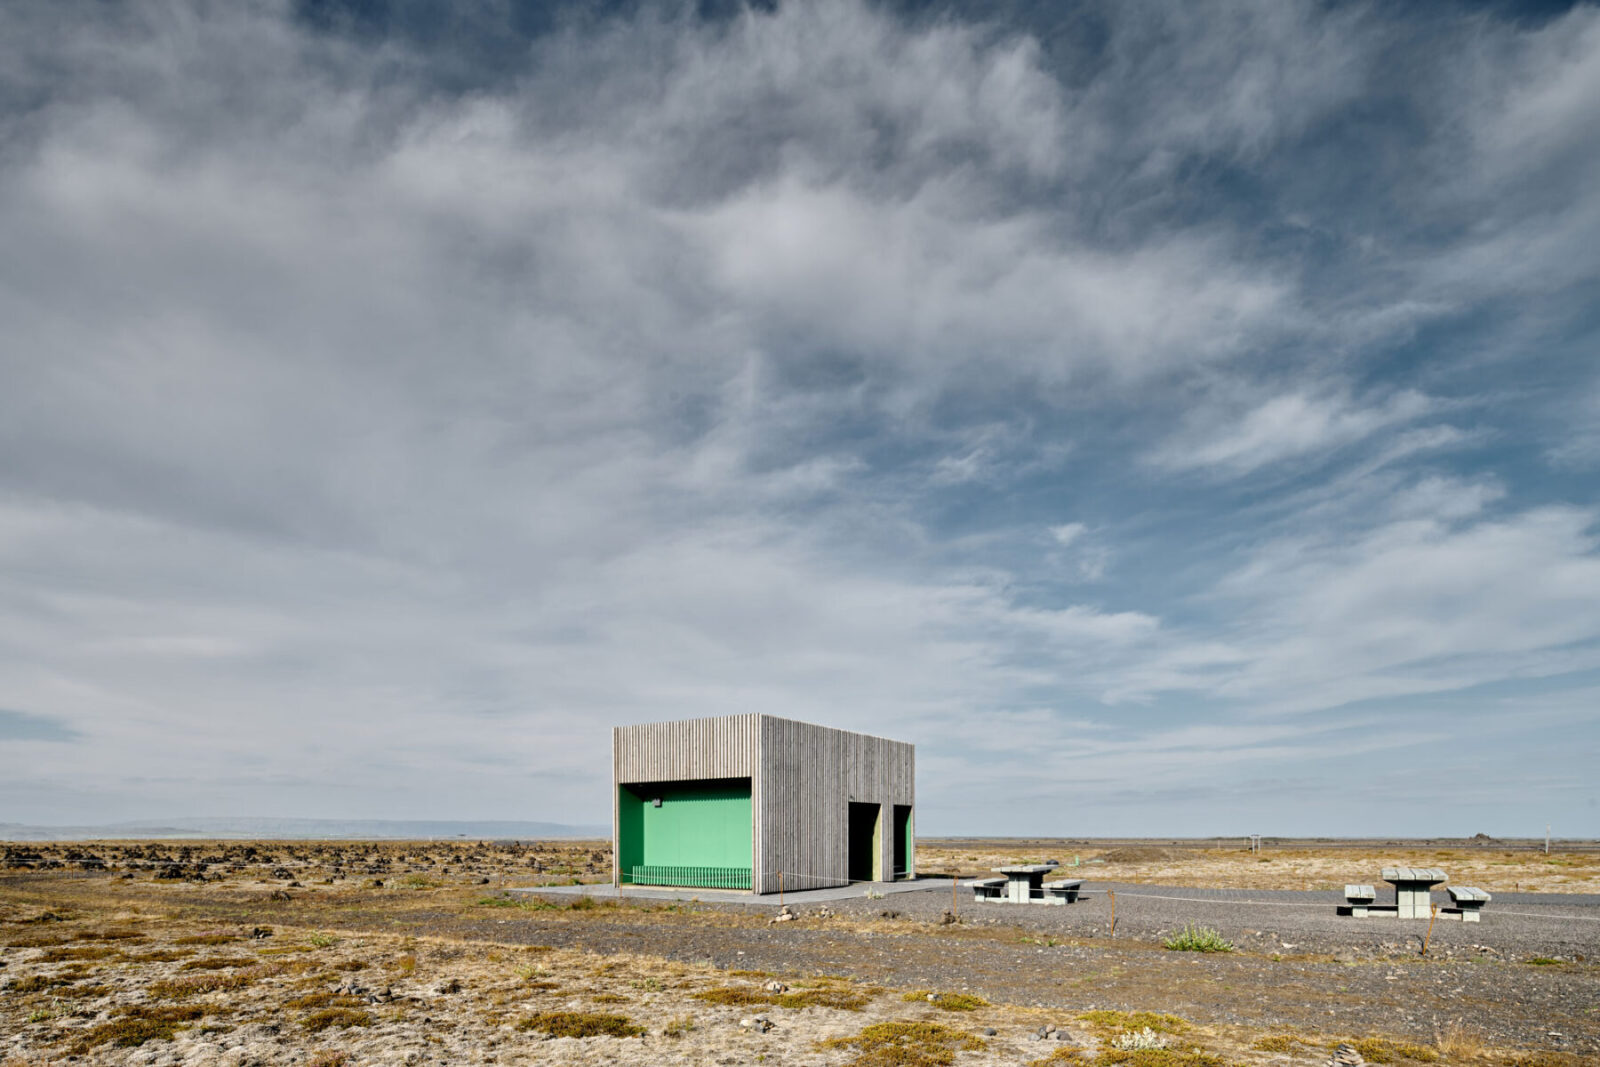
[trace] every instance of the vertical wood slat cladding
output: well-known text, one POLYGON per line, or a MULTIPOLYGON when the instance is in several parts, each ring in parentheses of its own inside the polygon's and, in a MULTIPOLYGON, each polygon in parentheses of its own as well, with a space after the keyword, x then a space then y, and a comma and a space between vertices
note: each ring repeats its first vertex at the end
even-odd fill
MULTIPOLYGON (((614 728, 613 735, 614 788, 623 784, 718 778, 750 778, 752 787, 754 888, 757 893, 777 892, 782 871, 784 888, 799 889, 848 884, 848 805, 852 801, 880 804, 880 868, 888 878, 893 869, 893 806, 914 806, 914 745, 757 713, 614 728)), ((615 794, 613 798, 613 843, 619 828, 615 794)), ((618 850, 614 848, 614 882, 620 877, 618 850)), ((914 841, 908 841, 907 857, 914 857, 914 841)))

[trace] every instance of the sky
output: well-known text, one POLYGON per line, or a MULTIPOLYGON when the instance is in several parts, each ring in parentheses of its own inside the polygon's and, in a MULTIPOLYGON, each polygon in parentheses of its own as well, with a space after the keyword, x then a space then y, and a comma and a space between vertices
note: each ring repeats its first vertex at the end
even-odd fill
POLYGON ((769 5, 21 0, 0 12, 0 822, 62 823, 219 816, 607 821, 612 725, 757 711, 890 736, 917 745, 919 833, 1067 835, 1600 835, 1600 6, 1103 0, 927 6, 837 0, 769 5))

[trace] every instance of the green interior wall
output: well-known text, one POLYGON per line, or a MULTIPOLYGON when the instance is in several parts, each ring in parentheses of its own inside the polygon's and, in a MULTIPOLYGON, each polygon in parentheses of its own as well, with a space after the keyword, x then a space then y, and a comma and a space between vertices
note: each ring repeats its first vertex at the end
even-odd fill
POLYGON ((753 823, 750 779, 713 780, 625 785, 618 788, 618 862, 626 880, 635 867, 751 870, 753 863, 753 823), (658 797, 662 804, 657 808, 652 801, 658 797))

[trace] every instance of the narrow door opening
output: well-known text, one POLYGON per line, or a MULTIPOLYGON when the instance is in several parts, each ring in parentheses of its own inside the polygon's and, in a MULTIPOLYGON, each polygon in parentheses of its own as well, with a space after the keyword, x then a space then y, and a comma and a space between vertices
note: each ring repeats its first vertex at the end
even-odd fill
POLYGON ((893 809, 893 879, 898 880, 909 877, 911 866, 911 805, 895 805, 893 809))
POLYGON ((880 804, 850 802, 848 816, 848 877, 853 882, 877 881, 881 879, 880 838, 881 808, 880 804))

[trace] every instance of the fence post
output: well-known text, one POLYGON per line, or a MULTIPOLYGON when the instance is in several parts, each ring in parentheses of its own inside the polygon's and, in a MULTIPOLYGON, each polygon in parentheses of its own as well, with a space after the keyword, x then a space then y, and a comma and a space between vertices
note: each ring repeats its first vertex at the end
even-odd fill
POLYGON ((784 885, 784 878, 782 870, 778 872, 779 885, 780 907, 783 905, 784 885))
POLYGON ((1438 906, 1430 903, 1430 920, 1421 954, 1425 957, 1427 954, 1429 945, 1431 941, 1431 934, 1438 911, 1438 906))
POLYGON ((1115 895, 1114 891, 1108 891, 1108 896, 1111 906, 1110 937, 1114 939, 1116 922, 1115 895))

